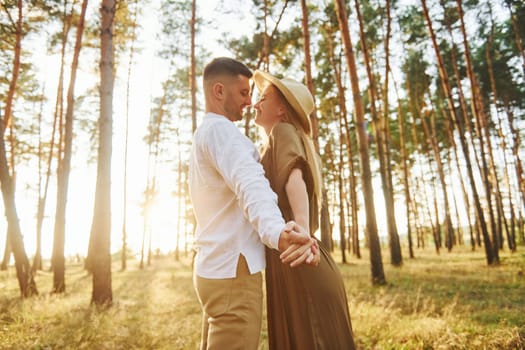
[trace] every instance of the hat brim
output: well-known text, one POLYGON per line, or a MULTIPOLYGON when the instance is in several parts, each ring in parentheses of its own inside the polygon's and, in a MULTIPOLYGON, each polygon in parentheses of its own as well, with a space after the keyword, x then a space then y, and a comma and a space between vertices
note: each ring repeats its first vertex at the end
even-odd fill
POLYGON ((267 86, 271 84, 275 86, 283 95, 287 101, 305 123, 310 129, 310 122, 308 113, 304 110, 299 102, 293 93, 277 78, 266 72, 256 70, 252 78, 253 79, 258 90, 263 91, 267 86))

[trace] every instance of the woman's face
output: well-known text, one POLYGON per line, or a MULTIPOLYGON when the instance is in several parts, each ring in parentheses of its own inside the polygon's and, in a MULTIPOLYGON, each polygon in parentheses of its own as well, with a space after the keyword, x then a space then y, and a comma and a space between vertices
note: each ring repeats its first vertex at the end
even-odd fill
POLYGON ((268 85, 263 91, 258 101, 255 103, 254 108, 256 110, 255 123, 265 129, 268 134, 275 124, 279 123, 284 117, 285 109, 277 90, 274 85, 268 85))

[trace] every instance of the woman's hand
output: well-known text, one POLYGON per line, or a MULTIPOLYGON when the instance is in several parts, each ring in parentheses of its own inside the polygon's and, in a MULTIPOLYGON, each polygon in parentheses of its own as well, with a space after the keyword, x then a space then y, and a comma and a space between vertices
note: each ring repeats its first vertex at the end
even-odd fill
POLYGON ((313 266, 318 266, 320 259, 320 253, 317 241, 313 238, 306 244, 301 245, 299 244, 293 244, 288 247, 280 256, 282 263, 289 263, 291 267, 297 266, 303 263, 313 266))

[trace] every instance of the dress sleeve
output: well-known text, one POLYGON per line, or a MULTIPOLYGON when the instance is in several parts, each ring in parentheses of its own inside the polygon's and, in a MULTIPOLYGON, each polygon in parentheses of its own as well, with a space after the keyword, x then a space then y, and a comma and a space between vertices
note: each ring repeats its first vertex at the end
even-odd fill
POLYGON ((274 169, 276 169, 276 174, 273 174, 274 184, 276 192, 286 194, 285 187, 291 172, 294 168, 298 168, 302 170, 303 176, 308 192, 309 197, 313 196, 314 186, 312 172, 309 162, 307 160, 305 150, 302 139, 296 128, 292 124, 286 123, 278 123, 272 130, 270 137, 270 143, 272 151, 272 157, 274 160, 274 169))

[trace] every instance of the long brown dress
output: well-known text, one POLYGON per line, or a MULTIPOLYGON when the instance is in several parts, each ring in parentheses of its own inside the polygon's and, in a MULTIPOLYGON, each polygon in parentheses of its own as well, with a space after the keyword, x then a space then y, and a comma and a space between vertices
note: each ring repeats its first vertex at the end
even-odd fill
MULTIPOLYGON (((320 244, 321 259, 318 267, 303 265, 293 268, 281 263, 278 251, 266 248, 267 263, 266 278, 269 348, 273 350, 307 350, 311 349, 322 350, 355 349, 347 300, 342 277, 337 266, 327 250, 320 244)), ((293 168, 301 168, 307 186, 310 210, 310 231, 314 233, 318 226, 318 207, 313 185, 312 175, 301 136, 294 126, 288 123, 278 123, 269 136, 269 143, 262 156, 262 165, 273 189, 278 196, 279 207, 286 221, 294 219, 285 190, 285 184, 293 168)))

